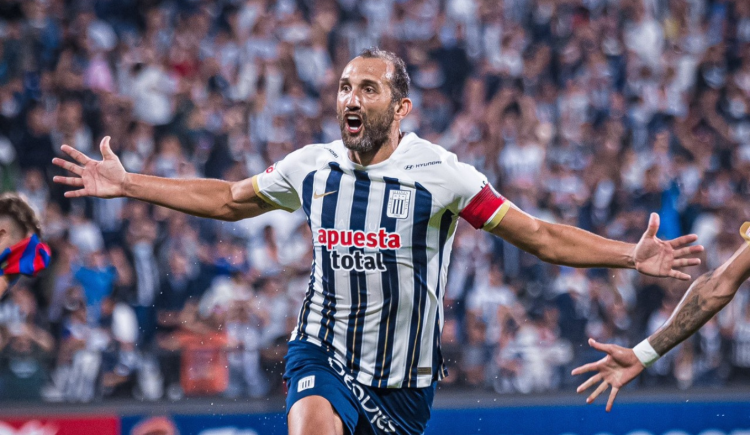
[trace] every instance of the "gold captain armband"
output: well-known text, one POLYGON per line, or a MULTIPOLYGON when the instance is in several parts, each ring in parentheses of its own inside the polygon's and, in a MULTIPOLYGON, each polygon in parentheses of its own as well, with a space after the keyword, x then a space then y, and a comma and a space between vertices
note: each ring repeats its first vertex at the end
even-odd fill
POLYGON ((745 239, 746 242, 750 243, 750 222, 746 222, 741 226, 740 231, 741 236, 745 239))

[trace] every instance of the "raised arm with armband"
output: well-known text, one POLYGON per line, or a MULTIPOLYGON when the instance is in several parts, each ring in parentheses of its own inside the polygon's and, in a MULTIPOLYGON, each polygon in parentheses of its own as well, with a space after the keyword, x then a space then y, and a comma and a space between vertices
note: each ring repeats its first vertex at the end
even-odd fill
POLYGON ((138 174, 128 173, 109 145, 110 137, 106 136, 101 142, 100 147, 103 159, 100 161, 92 159, 79 151, 67 145, 62 145, 62 151, 72 158, 78 164, 56 157, 52 163, 76 175, 71 177, 57 176, 52 181, 79 189, 64 193, 67 198, 90 196, 104 198, 125 197, 137 199, 200 217, 232 221, 253 217, 274 209, 273 205, 256 195, 251 179, 235 182, 230 182, 214 179, 172 179, 138 174))
POLYGON ((598 361, 581 366, 572 371, 573 375, 596 371, 596 374, 580 385, 576 391, 580 393, 601 382, 594 392, 588 396, 587 403, 591 403, 603 392, 612 387, 606 407, 609 412, 620 389, 639 375, 643 370, 696 332, 717 313, 730 302, 743 282, 750 278, 750 236, 747 232, 750 228, 750 224, 746 223, 740 232, 746 241, 722 266, 701 276, 691 285, 670 317, 656 332, 631 349, 611 344, 601 344, 590 338, 589 343, 594 349, 607 353, 605 357, 598 361))

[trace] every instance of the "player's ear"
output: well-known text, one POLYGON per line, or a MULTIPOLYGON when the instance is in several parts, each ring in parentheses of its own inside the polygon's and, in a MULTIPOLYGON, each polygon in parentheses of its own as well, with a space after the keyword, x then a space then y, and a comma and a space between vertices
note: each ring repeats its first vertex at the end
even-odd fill
POLYGON ((394 114, 394 118, 399 121, 406 117, 410 113, 412 109, 412 101, 408 98, 402 98, 396 105, 394 114))

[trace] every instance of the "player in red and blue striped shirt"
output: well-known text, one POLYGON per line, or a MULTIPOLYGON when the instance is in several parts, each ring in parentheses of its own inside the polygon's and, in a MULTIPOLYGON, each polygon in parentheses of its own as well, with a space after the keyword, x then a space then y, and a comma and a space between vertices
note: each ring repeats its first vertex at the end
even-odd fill
POLYGON ((0 196, 0 296, 4 293, 10 285, 22 275, 29 276, 34 276, 48 265, 50 258, 50 248, 40 240, 41 228, 35 213, 25 201, 17 195, 8 193, 0 196))

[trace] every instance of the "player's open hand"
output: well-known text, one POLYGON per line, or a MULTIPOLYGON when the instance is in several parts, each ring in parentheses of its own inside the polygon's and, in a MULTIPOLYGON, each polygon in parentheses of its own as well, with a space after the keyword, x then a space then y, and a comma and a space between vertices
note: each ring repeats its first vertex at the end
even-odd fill
POLYGON ((62 151, 72 158, 77 164, 55 157, 52 163, 77 175, 72 177, 56 176, 52 180, 57 183, 81 188, 65 192, 65 197, 72 198, 86 196, 91 196, 103 198, 111 198, 123 196, 125 183, 128 175, 119 159, 114 153, 109 145, 110 137, 105 135, 100 144, 103 160, 99 161, 92 159, 72 147, 65 145, 61 146, 62 151))
POLYGON ((589 372, 599 372, 577 387, 577 393, 582 393, 597 383, 601 382, 597 388, 588 396, 586 402, 590 404, 602 393, 606 391, 608 387, 612 387, 606 407, 607 413, 611 410, 615 399, 620 389, 641 373, 644 368, 643 364, 639 361, 632 349, 610 344, 601 344, 589 338, 589 345, 597 350, 607 353, 605 357, 598 361, 580 366, 572 371, 572 375, 577 375, 589 372))
POLYGON ((691 255, 701 252, 705 249, 701 245, 687 246, 697 240, 697 235, 693 234, 684 236, 668 241, 659 240, 656 236, 660 222, 658 214, 652 213, 649 220, 649 226, 634 249, 633 258, 636 270, 646 275, 661 277, 670 277, 682 280, 690 280, 690 275, 678 270, 686 267, 699 265, 701 261, 697 258, 690 258, 691 255))

